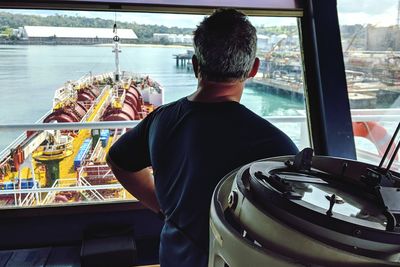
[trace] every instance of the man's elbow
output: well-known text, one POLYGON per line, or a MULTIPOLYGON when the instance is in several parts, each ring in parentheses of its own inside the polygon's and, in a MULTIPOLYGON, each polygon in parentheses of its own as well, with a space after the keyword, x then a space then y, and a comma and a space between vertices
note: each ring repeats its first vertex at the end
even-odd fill
POLYGON ((117 180, 121 182, 121 177, 124 177, 120 175, 122 170, 115 164, 111 158, 109 153, 107 153, 106 158, 106 162, 107 164, 110 168, 114 175, 117 180))
POLYGON ((113 167, 113 163, 110 157, 109 152, 106 154, 106 162, 108 166, 112 169, 113 167))
POLYGON ((109 167, 110 167, 113 172, 120 171, 121 169, 113 160, 111 157, 109 151, 106 155, 106 162, 109 167))

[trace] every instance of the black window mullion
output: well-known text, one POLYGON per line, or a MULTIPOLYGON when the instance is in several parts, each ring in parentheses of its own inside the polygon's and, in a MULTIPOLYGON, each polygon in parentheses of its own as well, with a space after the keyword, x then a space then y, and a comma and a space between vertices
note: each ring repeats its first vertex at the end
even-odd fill
POLYGON ((336 0, 310 0, 305 3, 304 17, 300 18, 303 47, 303 51, 305 71, 305 79, 306 83, 305 90, 310 128, 312 137, 312 143, 316 154, 321 155, 333 156, 356 159, 356 155, 346 80, 339 25, 336 4, 336 0))

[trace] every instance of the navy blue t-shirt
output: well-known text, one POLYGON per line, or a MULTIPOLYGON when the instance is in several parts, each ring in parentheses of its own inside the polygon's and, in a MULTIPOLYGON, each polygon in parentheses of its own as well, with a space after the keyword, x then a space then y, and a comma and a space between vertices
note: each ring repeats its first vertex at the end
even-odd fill
POLYGON ((177 101, 159 108, 150 114, 134 128, 122 136, 110 149, 109 156, 118 167, 128 171, 137 171, 152 165, 155 180, 156 192, 161 208, 167 219, 161 234, 160 251, 160 262, 163 267, 174 266, 207 266, 208 256, 207 252, 209 235, 208 231, 209 211, 212 193, 218 182, 230 171, 247 163, 263 158, 284 155, 290 155, 297 154, 298 150, 292 141, 280 130, 239 103, 235 102, 221 102, 215 103, 193 102, 184 97, 177 101))

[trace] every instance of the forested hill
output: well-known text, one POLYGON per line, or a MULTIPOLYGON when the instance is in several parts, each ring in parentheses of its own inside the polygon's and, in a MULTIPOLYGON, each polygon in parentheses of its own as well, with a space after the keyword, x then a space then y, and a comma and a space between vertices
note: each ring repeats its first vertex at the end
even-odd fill
MULTIPOLYGON (((72 27, 84 27, 107 28, 112 28, 114 24, 114 21, 109 19, 95 18, 90 18, 78 16, 56 15, 46 16, 15 14, 4 12, 0 12, 0 33, 10 34, 12 30, 26 25, 33 26, 49 26, 72 27)), ((118 22, 118 28, 132 29, 137 35, 139 39, 138 42, 143 43, 152 43, 153 33, 164 33, 187 34, 192 34, 195 26, 191 28, 168 27, 160 25, 151 25, 139 24, 135 22, 130 23, 126 22, 118 22)), ((297 34, 297 26, 279 26, 264 25, 256 27, 259 34, 271 35, 276 34, 286 34, 288 35, 297 34)))
MULTIPOLYGON (((58 15, 46 16, 14 14, 5 12, 0 12, 0 33, 9 28, 16 28, 28 25, 31 26, 45 26, 80 27, 110 28, 112 28, 114 24, 114 20, 109 20, 98 18, 89 18, 77 16, 58 15)), ((146 40, 153 38, 153 33, 164 33, 187 34, 192 34, 194 29, 188 28, 169 27, 158 25, 147 25, 135 23, 118 22, 118 28, 132 29, 137 35, 139 39, 146 40)))

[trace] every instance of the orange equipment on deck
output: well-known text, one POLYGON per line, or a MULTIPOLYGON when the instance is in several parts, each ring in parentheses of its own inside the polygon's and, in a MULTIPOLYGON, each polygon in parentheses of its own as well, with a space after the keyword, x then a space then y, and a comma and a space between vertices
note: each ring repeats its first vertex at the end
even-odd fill
MULTIPOLYGON (((386 130, 384 127, 377 123, 369 121, 369 122, 352 122, 354 136, 357 136, 365 138, 371 141, 376 147, 380 156, 383 156, 389 144, 392 137, 386 130)), ((391 149, 393 152, 395 148, 395 144, 393 144, 391 149)), ((395 157, 398 159, 398 156, 395 157)))

